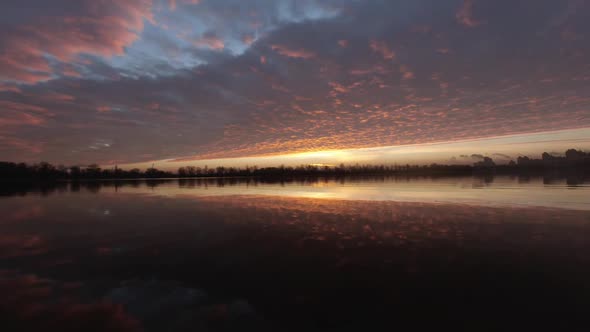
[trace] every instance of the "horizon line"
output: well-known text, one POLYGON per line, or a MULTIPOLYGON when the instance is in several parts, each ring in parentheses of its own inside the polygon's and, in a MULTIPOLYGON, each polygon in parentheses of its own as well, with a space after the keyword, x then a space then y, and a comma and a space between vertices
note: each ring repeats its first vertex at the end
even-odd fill
MULTIPOLYGON (((236 157, 201 159, 179 157, 128 163, 111 163, 99 164, 104 167, 111 166, 129 167, 155 163, 165 164, 165 167, 181 167, 177 164, 188 164, 192 162, 200 164, 207 163, 223 166, 223 164, 253 164, 255 159, 266 165, 273 159, 278 159, 273 165, 279 165, 283 163, 298 164, 296 160, 309 159, 305 164, 326 164, 322 160, 334 155, 336 159, 338 155, 358 153, 359 154, 383 151, 385 153, 394 153, 414 148, 443 146, 459 146, 463 144, 476 143, 492 144, 496 141, 507 141, 497 143, 504 146, 513 146, 527 144, 558 143, 562 144, 584 142, 583 146, 570 147, 583 150, 590 149, 590 127, 580 127, 575 128, 533 132, 522 134, 513 134, 452 141, 444 141, 398 145, 379 146, 364 148, 336 149, 317 150, 301 152, 257 155, 236 157), (569 136, 563 138, 526 141, 527 138, 531 138, 545 135, 564 135, 569 136), (574 137, 579 133, 582 137, 574 137)), ((538 153, 522 151, 515 155, 530 156, 538 153)), ((487 153, 493 151, 474 151, 473 153, 487 153)), ((435 151, 439 154, 444 154, 446 151, 435 151)), ((542 151, 552 153, 555 151, 542 151)), ((374 160, 367 163, 373 164, 374 160)), ((427 153, 435 153, 433 150, 427 153)), ((333 164, 342 162, 330 162, 333 164)), ((447 155, 448 159, 453 156, 447 155)), ((454 151, 450 150, 449 155, 454 151)), ((414 161, 409 164, 416 164, 414 161)))

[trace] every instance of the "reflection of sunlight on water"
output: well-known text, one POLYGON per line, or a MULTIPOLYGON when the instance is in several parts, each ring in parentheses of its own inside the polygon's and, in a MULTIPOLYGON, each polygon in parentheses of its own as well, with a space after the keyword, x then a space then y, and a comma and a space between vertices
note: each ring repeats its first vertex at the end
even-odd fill
POLYGON ((292 197, 312 198, 319 199, 331 199, 340 198, 335 193, 317 192, 306 192, 302 191, 300 192, 294 192, 294 194, 292 197))
POLYGON ((317 188, 324 188, 330 186, 330 183, 319 181, 315 183, 312 183, 311 185, 312 187, 317 188))
POLYGON ((329 180, 301 183, 238 183, 218 185, 209 183, 192 182, 188 185, 172 181, 147 190, 144 186, 118 188, 119 192, 130 193, 148 193, 153 195, 170 197, 181 196, 205 197, 204 196, 254 195, 327 199, 380 201, 418 202, 433 203, 455 203, 488 206, 536 206, 585 210, 590 210, 590 186, 582 184, 569 186, 564 183, 543 183, 543 179, 530 179, 520 182, 517 178, 503 177, 496 177, 492 182, 476 178, 414 179, 387 179, 383 181, 367 180, 349 181, 329 180))
MULTIPOLYGON (((100 321, 115 317, 110 326, 120 327, 132 317, 151 327, 157 319, 167 328, 173 322, 187 322, 186 313, 202 326, 203 317, 221 312, 231 319, 232 312, 251 314, 259 312, 268 317, 269 307, 283 311, 303 293, 313 301, 301 302, 299 310, 317 313, 343 303, 350 312, 334 311, 334 321, 349 315, 354 317, 369 304, 374 303, 376 309, 397 303, 401 309, 418 299, 416 312, 422 313, 426 304, 434 313, 445 307, 461 313, 470 308, 479 312, 488 304, 490 312, 507 303, 517 303, 513 312, 536 303, 546 306, 546 291, 553 289, 567 297, 576 293, 580 304, 588 298, 584 284, 588 277, 590 220, 588 211, 539 208, 482 207, 477 204, 501 204, 519 197, 517 203, 542 204, 537 192, 555 193, 553 203, 569 200, 574 196, 562 196, 567 186, 546 187, 535 182, 520 186, 510 182, 471 186, 472 180, 453 179, 444 181, 326 182, 319 186, 295 183, 246 185, 209 181, 208 186, 172 181, 149 185, 137 182, 115 188, 106 184, 97 191, 58 192, 52 195, 22 195, 0 200, 0 211, 8 212, 0 222, 0 258, 10 270, 8 278, 0 272, 0 307, 8 309, 3 317, 16 317, 26 322, 47 318, 72 325, 80 311, 87 320, 95 311, 102 314, 100 321), (474 305, 473 295, 488 291, 495 293, 498 288, 505 290, 493 304, 485 292, 474 305), (433 204, 424 202, 468 200, 472 194, 478 194, 472 204, 433 204), (456 301, 457 290, 465 286, 465 296, 456 301), (63 295, 68 301, 52 301, 63 295), (538 280, 554 273, 556 278, 538 280), (433 298, 441 302, 430 305, 433 298), (410 203, 392 200, 420 201, 410 203), (531 300, 522 305, 522 298, 531 300), (75 310, 82 303, 82 311, 75 310)), ((588 192, 586 187, 571 191, 586 198, 588 192)), ((569 302, 559 300, 549 302, 560 308, 569 302)), ((300 320, 300 312, 295 310, 293 321, 300 320)), ((390 315, 378 314, 390 320, 390 315)))

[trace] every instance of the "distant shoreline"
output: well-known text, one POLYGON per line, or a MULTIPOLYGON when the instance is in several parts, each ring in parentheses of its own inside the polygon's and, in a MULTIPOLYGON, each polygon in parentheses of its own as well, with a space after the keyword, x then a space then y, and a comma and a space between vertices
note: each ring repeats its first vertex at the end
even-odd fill
POLYGON ((179 176, 175 174, 159 177, 47 177, 9 178, 0 178, 0 183, 38 183, 61 182, 90 182, 113 181, 147 181, 170 180, 253 180, 263 182, 295 181, 309 179, 317 180, 326 179, 400 178, 435 178, 509 176, 540 177, 545 177, 549 176, 563 178, 570 176, 575 176, 590 177, 590 169, 513 169, 501 167, 492 169, 473 169, 468 172, 432 172, 424 171, 390 172, 376 173, 372 172, 362 173, 327 173, 319 172, 312 174, 285 174, 263 175, 212 175, 190 176, 179 176))
POLYGON ((44 162, 38 164, 28 165, 24 163, 0 162, 0 181, 31 180, 37 181, 54 180, 94 180, 139 179, 202 178, 236 178, 281 179, 307 177, 383 176, 462 176, 485 175, 541 175, 547 173, 560 173, 564 175, 579 175, 590 174, 590 153, 571 149, 565 151, 565 156, 555 156, 544 152, 541 159, 531 159, 527 157, 520 157, 506 165, 497 165, 490 157, 480 156, 480 160, 471 165, 447 165, 433 164, 420 166, 416 165, 364 165, 356 164, 352 165, 326 166, 310 165, 269 167, 259 168, 255 166, 243 168, 225 167, 221 166, 213 168, 188 166, 179 168, 177 172, 163 171, 152 167, 142 171, 138 169, 124 170, 117 167, 110 169, 102 169, 97 165, 90 165, 86 167, 74 166, 69 167, 52 165, 44 162))

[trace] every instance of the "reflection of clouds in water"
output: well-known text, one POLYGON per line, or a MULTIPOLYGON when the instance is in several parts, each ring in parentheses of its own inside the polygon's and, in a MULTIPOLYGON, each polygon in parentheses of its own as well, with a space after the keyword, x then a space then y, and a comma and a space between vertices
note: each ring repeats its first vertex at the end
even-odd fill
POLYGON ((44 212, 41 206, 37 205, 33 206, 27 206, 26 208, 18 209, 6 214, 3 218, 5 222, 12 222, 25 221, 43 216, 44 212))
POLYGON ((203 290, 186 287, 177 282, 157 280, 153 279, 149 281, 134 280, 125 282, 119 287, 109 291, 104 298, 111 302, 121 304, 131 313, 142 320, 148 326, 152 327, 164 324, 163 329, 170 326, 178 328, 180 324, 188 327, 212 319, 221 319, 231 321, 244 318, 251 319, 255 316, 255 309, 244 299, 229 299, 225 300, 215 299, 207 295, 203 290), (163 321, 162 317, 167 317, 163 321))
MULTIPOLYGON (((3 265, 42 276, 51 276, 52 280, 15 273, 0 275, 1 306, 6 306, 12 323, 27 323, 26 327, 48 326, 59 329, 63 322, 84 330, 87 320, 100 319, 111 330, 132 330, 139 327, 155 331, 193 329, 223 326, 244 329, 246 322, 265 325, 267 317, 292 317, 280 322, 291 325, 301 311, 328 312, 327 320, 343 317, 340 305, 357 314, 357 310, 372 310, 386 300, 405 309, 409 298, 442 299, 464 286, 463 281, 475 280, 484 282, 492 277, 511 275, 514 266, 529 268, 527 276, 537 280, 542 275, 544 285, 554 285, 554 281, 590 274, 579 266, 588 260, 587 240, 590 230, 588 212, 560 209, 532 208, 499 208, 452 204, 355 201, 277 196, 192 196, 113 193, 108 186, 97 194, 83 193, 74 195, 28 196, 14 200, 13 208, 38 203, 47 213, 40 222, 6 224, 12 235, 0 240, 0 250, 29 242, 28 247, 45 249, 44 255, 36 255, 34 250, 20 249, 8 260, 0 260, 3 265), (443 296, 433 296, 423 286, 424 282, 437 289, 443 296), (559 275, 559 280, 544 276, 548 265, 559 275), (107 206, 116 213, 105 219, 102 213, 107 206), (36 230, 38 238, 27 235, 27 230, 36 230), (385 300, 382 294, 402 294, 385 300), (569 268, 581 273, 561 273, 569 268), (70 259, 67 265, 52 263, 70 259), (67 284, 58 280, 84 281, 67 284), (291 304, 298 310, 283 309, 291 304), (88 214, 93 207, 98 213, 88 214), (355 297, 369 300, 357 302, 355 297)), ((521 292, 520 283, 509 280, 499 280, 505 285, 521 292)), ((445 307, 436 303, 436 310, 445 307)))
POLYGON ((172 282, 168 283, 155 280, 145 282, 139 281, 130 281, 125 283, 120 287, 112 289, 105 295, 105 299, 114 303, 118 303, 123 305, 134 315, 147 318, 153 315, 163 314, 167 311, 173 311, 180 307, 204 303, 207 297, 203 291, 196 289, 186 288, 172 282))
POLYGON ((47 245, 42 237, 36 234, 10 234, 6 233, 4 234, 0 234, 0 259, 23 256, 24 255, 29 256, 43 254, 47 252, 47 245))
POLYGON ((212 299, 199 289, 183 287, 179 282, 155 280, 147 281, 135 280, 122 282, 119 287, 107 289, 105 295, 100 295, 103 281, 68 282, 46 279, 30 274, 26 275, 14 271, 0 270, 0 319, 7 330, 32 331, 42 330, 57 331, 184 331, 188 329, 206 326, 216 321, 241 322, 251 322, 256 315, 254 308, 244 299, 212 299))
POLYGON ((104 302, 86 303, 77 298, 76 293, 81 285, 73 283, 62 283, 52 280, 41 278, 35 275, 25 275, 8 271, 0 271, 0 291, 2 295, 0 302, 0 319, 3 327, 10 331, 141 331, 139 322, 127 314, 121 305, 104 302))
POLYGON ((428 242, 435 240, 444 240, 450 243, 461 243, 466 235, 479 238, 487 243, 502 243, 514 236, 511 225, 526 225, 528 231, 520 235, 522 241, 536 240, 528 244, 552 246, 558 244, 550 238, 538 235, 550 233, 551 226, 557 224, 583 228, 587 223, 588 214, 584 212, 538 208, 488 208, 466 205, 455 205, 420 203, 344 201, 321 199, 278 197, 235 196, 230 198, 226 197, 203 197, 198 200, 213 210, 221 209, 224 222, 239 224, 245 222, 259 224, 268 234, 283 234, 289 231, 295 234, 304 234, 304 239, 320 240, 339 246, 354 246, 371 243, 384 246, 428 242))

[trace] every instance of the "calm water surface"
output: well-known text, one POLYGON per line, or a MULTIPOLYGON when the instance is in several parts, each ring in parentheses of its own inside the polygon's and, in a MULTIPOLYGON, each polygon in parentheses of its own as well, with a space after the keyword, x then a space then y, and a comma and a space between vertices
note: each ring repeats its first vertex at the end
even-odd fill
POLYGON ((369 178, 264 182, 242 179, 201 179, 67 183, 37 186, 2 185, 0 204, 0 322, 11 331, 61 330, 67 331, 211 331, 255 330, 282 331, 403 330, 430 327, 472 331, 530 329, 587 330, 590 316, 590 183, 582 179, 514 178, 471 178, 369 178))

